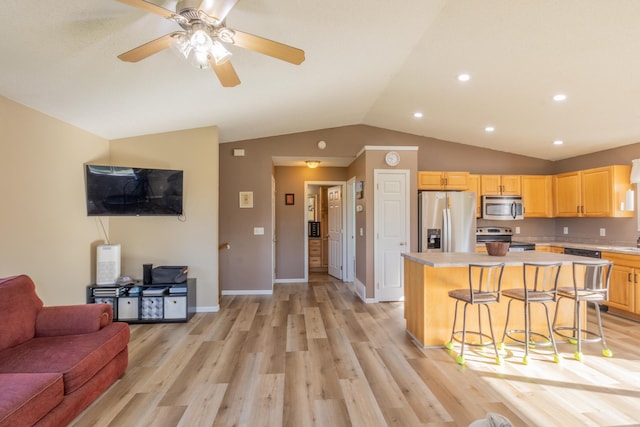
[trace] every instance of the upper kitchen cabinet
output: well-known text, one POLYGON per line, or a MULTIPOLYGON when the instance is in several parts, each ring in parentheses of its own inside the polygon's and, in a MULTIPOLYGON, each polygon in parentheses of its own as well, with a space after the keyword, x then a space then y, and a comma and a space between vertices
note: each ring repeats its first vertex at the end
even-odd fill
POLYGON ((470 174, 468 181, 468 189, 467 191, 476 193, 476 217, 481 219, 482 207, 481 203, 480 182, 480 175, 470 174))
POLYGON ((480 175, 481 189, 481 195, 521 195, 521 177, 518 175, 480 175))
POLYGON ((461 190, 463 191, 468 189, 469 172, 454 172, 432 171, 420 171, 418 174, 418 190, 461 190))
POLYGON ((626 194, 626 190, 631 188, 630 177, 630 166, 624 165, 609 166, 560 174, 553 176, 555 217, 633 217, 633 211, 624 210, 623 204, 626 194))
POLYGON ((524 208, 524 214, 525 218, 541 217, 546 218, 553 216, 552 178, 550 175, 523 175, 521 178, 521 185, 524 208))

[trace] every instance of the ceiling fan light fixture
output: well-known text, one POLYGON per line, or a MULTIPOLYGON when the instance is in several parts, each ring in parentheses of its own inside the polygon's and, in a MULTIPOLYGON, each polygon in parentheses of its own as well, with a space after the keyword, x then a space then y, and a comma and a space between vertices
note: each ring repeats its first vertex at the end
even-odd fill
POLYGON ((171 46, 174 50, 176 52, 180 55, 186 59, 188 59, 191 51, 191 46, 189 42, 189 39, 186 34, 181 34, 173 38, 174 42, 171 46))
POLYGON ((198 52, 202 52, 206 53, 212 50, 213 42, 208 33, 204 30, 200 29, 196 29, 190 36, 190 44, 193 49, 198 52))
POLYGON ((218 40, 214 40, 212 44, 211 51, 216 65, 222 65, 230 59, 232 55, 218 40))

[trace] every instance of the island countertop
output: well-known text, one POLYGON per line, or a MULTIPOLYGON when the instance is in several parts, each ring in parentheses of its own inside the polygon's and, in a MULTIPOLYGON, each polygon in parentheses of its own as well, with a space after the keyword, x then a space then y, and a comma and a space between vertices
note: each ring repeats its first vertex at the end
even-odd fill
MULTIPOLYGON (((548 252, 526 251, 522 252, 509 252, 504 256, 490 256, 486 253, 444 253, 440 252, 404 253, 404 289, 405 295, 404 306, 407 331, 420 347, 441 346, 449 339, 455 310, 455 301, 447 295, 449 291, 468 287, 468 264, 481 264, 504 263, 505 267, 502 282, 502 288, 521 288, 523 278, 522 267, 523 263, 563 263, 560 272, 559 283, 564 286, 572 284, 572 262, 598 262, 603 260, 548 252)), ((507 302, 501 302, 492 306, 493 323, 500 338, 506 320, 507 302)), ((571 325, 573 321, 574 305, 567 301, 558 310, 558 325, 571 325)), ((546 332, 547 324, 541 307, 533 307, 532 322, 532 330, 546 332)), ((515 329, 524 329, 523 305, 515 303, 513 317, 509 324, 515 329)), ((477 316, 471 316, 467 319, 469 330, 478 330, 477 316)), ((556 303, 550 303, 549 312, 554 313, 556 303)), ((586 316, 581 320, 585 322, 586 316)))
POLYGON ((582 262, 596 262, 600 260, 578 256, 561 254, 549 252, 527 251, 521 252, 509 252, 504 256, 490 256, 486 253, 442 252, 414 252, 401 254, 407 259, 420 264, 436 268, 459 267, 466 267, 470 264, 484 264, 503 263, 507 266, 519 266, 526 262, 529 263, 545 263, 560 262, 563 264, 570 264, 575 261, 582 262))

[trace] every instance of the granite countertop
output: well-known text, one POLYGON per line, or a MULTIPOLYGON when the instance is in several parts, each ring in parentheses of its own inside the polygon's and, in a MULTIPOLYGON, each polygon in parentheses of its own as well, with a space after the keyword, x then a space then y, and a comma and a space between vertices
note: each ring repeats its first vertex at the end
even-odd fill
POLYGON ((532 242, 539 246, 553 246, 567 248, 587 249, 594 250, 632 254, 640 255, 640 248, 629 246, 624 246, 601 244, 578 243, 574 242, 563 242, 559 241, 545 242, 537 241, 539 242, 532 242))

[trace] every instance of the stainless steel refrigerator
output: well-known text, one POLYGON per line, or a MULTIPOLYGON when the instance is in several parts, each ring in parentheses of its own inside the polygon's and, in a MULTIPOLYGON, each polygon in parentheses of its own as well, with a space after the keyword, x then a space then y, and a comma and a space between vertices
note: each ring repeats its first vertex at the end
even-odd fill
POLYGON ((472 192, 444 192, 424 191, 419 193, 419 213, 418 217, 420 234, 419 239, 419 252, 475 252, 476 244, 476 194, 472 192))

